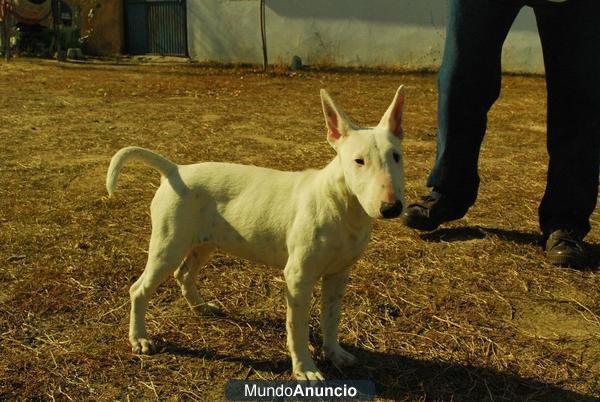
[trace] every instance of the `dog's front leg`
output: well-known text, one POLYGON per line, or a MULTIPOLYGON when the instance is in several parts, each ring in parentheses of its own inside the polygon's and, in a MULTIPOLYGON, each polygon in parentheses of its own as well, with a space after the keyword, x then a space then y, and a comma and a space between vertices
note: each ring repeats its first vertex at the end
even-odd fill
POLYGON ((317 368, 311 356, 309 349, 309 311, 313 288, 315 283, 318 278, 315 274, 315 269, 308 269, 305 264, 294 262, 290 260, 287 264, 284 273, 286 284, 286 292, 285 292, 287 307, 286 330, 287 328, 287 344, 291 355, 294 375, 298 380, 323 380, 324 378, 317 368))
POLYGON ((341 313, 341 304, 350 271, 350 266, 342 271, 332 274, 323 276, 322 282, 321 301, 321 325, 323 340, 323 350, 326 357, 337 367, 347 366, 355 363, 356 358, 340 346, 337 337, 338 330, 341 313))

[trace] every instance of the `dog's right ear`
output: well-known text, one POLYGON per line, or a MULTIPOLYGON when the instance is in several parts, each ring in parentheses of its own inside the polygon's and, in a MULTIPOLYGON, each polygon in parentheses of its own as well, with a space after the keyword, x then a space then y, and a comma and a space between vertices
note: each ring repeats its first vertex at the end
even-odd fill
POLYGON ((320 93, 327 130, 328 130, 327 137, 329 144, 335 149, 339 140, 347 136, 349 132, 354 126, 352 122, 347 117, 343 111, 336 106, 334 101, 325 89, 321 89, 320 93))

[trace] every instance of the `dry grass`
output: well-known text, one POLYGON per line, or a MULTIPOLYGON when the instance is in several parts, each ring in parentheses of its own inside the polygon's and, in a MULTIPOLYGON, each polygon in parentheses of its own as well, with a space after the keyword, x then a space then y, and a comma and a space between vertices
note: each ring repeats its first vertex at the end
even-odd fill
MULTIPOLYGON (((286 351, 281 271, 217 254, 196 280, 207 299, 219 303, 227 313, 223 319, 201 319, 190 313, 172 279, 154 297, 148 316, 149 332, 163 342, 164 352, 151 357, 131 355, 127 340, 128 288, 142 271, 150 228, 148 207, 159 176, 141 165, 125 169, 115 199, 105 198, 104 177, 110 156, 120 147, 134 144, 154 149, 180 163, 208 160, 233 161, 289 170, 323 166, 333 155, 325 140, 318 89, 326 86, 359 124, 375 124, 401 82, 408 86, 405 157, 409 198, 424 192, 424 178, 432 162, 435 137, 435 75, 339 71, 264 74, 250 69, 182 66, 121 66, 67 65, 23 60, 0 66, 0 399, 162 399, 221 400, 224 383, 230 379, 289 379, 291 365, 286 351)), ((324 362, 318 362, 327 376, 335 378, 369 378, 376 382, 378 398, 396 400, 593 400, 600 395, 600 275, 594 270, 600 260, 599 233, 596 226, 588 237, 592 258, 590 270, 558 269, 546 264, 537 242, 537 206, 545 186, 544 84, 542 78, 505 76, 503 96, 494 108, 481 159, 482 185, 478 202, 466 218, 436 232, 419 235, 395 221, 377 223, 369 249, 352 273, 340 331, 342 342, 360 357, 362 365, 342 372, 324 362)), ((318 345, 317 306, 313 306, 313 344, 318 345)))

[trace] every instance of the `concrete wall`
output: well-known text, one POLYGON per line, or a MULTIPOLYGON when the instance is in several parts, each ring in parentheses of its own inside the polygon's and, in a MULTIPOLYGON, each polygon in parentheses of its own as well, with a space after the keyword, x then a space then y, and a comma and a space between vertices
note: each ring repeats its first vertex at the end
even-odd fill
MULTIPOLYGON (((443 45, 448 0, 266 0, 267 43, 270 63, 289 63, 293 55, 299 55, 306 64, 329 64, 347 66, 392 66, 418 68, 439 66, 443 45)), ((262 64, 262 50, 259 21, 259 0, 188 0, 188 45, 191 58, 200 61, 241 62, 262 64)), ((513 71, 542 72, 543 66, 537 30, 531 9, 524 8, 515 23, 505 45, 503 60, 504 70, 513 71)))

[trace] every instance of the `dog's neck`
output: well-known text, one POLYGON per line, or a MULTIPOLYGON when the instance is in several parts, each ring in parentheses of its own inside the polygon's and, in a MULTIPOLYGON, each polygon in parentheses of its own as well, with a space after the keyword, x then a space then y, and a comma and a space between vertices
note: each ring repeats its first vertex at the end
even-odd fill
POLYGON ((354 194, 351 190, 346 181, 339 155, 337 155, 329 164, 319 171, 319 175, 322 181, 323 190, 327 193, 327 197, 336 204, 339 210, 340 216, 348 225, 353 230, 371 230, 374 219, 367 214, 354 194))

